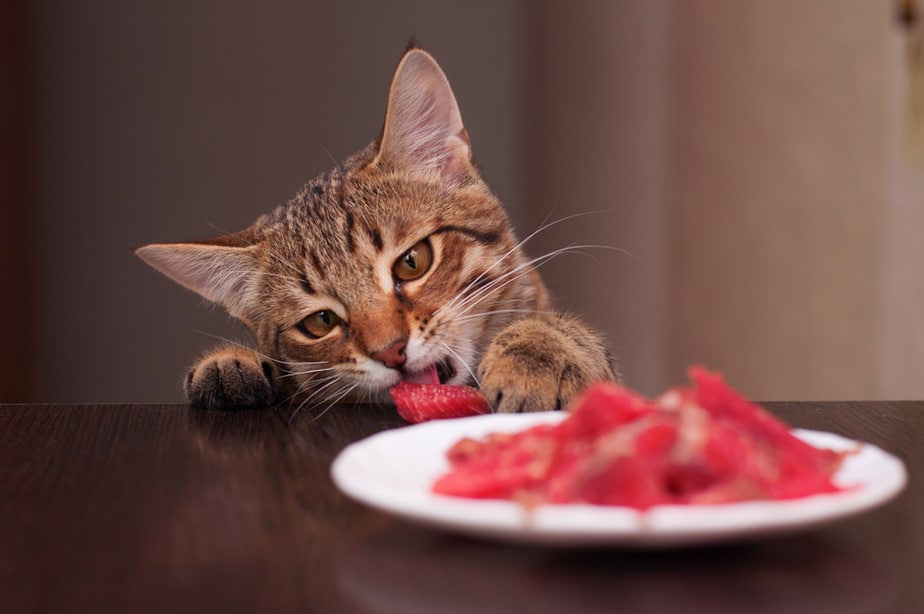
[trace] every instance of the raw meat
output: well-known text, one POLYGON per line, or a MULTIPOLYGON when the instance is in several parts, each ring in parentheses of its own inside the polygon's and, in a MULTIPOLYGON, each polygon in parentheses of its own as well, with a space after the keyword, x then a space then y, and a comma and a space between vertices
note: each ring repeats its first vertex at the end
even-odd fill
POLYGON ((467 386, 411 383, 401 382, 389 390, 399 414, 408 422, 418 423, 430 420, 471 416, 491 412, 486 398, 477 389, 467 386))
POLYGON ((792 435, 786 425, 726 385, 723 377, 699 367, 689 369, 693 386, 672 389, 652 401, 618 385, 604 382, 593 386, 571 405, 569 417, 554 425, 541 425, 513 434, 492 434, 483 439, 461 439, 446 452, 452 468, 432 485, 436 493, 460 497, 512 499, 530 506, 543 503, 579 503, 626 506, 644 510, 656 505, 721 503, 759 499, 779 500, 839 491, 832 479, 845 453, 815 448, 792 435))

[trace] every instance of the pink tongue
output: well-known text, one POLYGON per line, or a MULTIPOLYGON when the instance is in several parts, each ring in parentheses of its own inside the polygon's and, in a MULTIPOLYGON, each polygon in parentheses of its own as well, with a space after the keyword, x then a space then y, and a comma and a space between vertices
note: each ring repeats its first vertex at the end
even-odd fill
POLYGON ((421 372, 405 374, 404 381, 408 383, 421 384, 440 385, 440 382, 436 366, 435 364, 428 367, 421 372))

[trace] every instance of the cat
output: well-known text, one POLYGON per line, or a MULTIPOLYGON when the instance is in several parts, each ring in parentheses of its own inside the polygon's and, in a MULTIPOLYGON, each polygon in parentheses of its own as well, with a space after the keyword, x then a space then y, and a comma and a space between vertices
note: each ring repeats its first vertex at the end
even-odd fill
POLYGON ((300 407, 341 402, 388 403, 387 389, 401 382, 478 385, 496 413, 561 409, 591 382, 620 378, 600 334, 575 317, 551 311, 549 294, 535 267, 539 260, 528 260, 501 205, 473 165, 471 145, 449 82, 432 55, 412 45, 400 59, 390 87, 384 126, 378 138, 332 170, 310 181, 290 200, 239 232, 197 242, 151 244, 136 249, 137 255, 170 278, 221 306, 252 329, 260 351, 231 344, 212 350, 190 369, 183 385, 190 405, 211 408, 262 407, 291 401, 300 407))

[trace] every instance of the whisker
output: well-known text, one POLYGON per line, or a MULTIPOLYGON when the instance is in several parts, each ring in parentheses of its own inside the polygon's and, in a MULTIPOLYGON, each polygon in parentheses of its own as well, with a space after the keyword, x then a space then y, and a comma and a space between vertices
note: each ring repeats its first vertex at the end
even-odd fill
MULTIPOLYGON (((310 383, 319 383, 323 382, 323 384, 314 389, 311 393, 301 400, 298 406, 293 413, 289 420, 291 422, 295 415, 307 406, 313 405, 313 400, 320 395, 325 399, 329 398, 326 394, 322 394, 326 390, 339 383, 341 383, 338 377, 334 376, 310 383)), ((299 392, 304 394, 304 389, 299 392)))
POLYGON ((446 343, 445 342, 440 345, 459 360, 459 361, 472 378, 478 388, 480 388, 481 384, 479 379, 475 373, 471 368, 467 362, 461 356, 458 352, 446 343))
MULTIPOLYGON (((453 318, 463 315, 476 305, 509 285, 524 275, 542 266, 555 257, 568 253, 574 253, 584 255, 589 255, 580 250, 592 248, 612 249, 631 255, 625 250, 611 246, 586 244, 567 246, 531 259, 511 269, 490 283, 465 297, 462 301, 455 304, 451 301, 437 309, 437 314, 448 308, 452 309, 451 313, 453 318)), ((456 298, 461 297, 465 290, 463 290, 456 298)))
MULTIPOLYGON (((552 314, 556 312, 549 310, 519 309, 497 309, 470 314, 466 314, 452 318, 451 322, 458 322, 462 321, 475 320, 499 314, 532 314, 543 313, 552 314)), ((451 321, 442 322, 439 324, 447 324, 451 321)))
POLYGON ((336 368, 334 366, 298 371, 291 371, 281 375, 280 378, 288 378, 296 376, 306 375, 311 374, 328 372, 332 371, 336 368))
POLYGON ((262 357, 269 359, 271 359, 257 350, 241 342, 237 341, 218 335, 199 330, 193 330, 194 333, 208 337, 239 348, 253 351, 262 357))
MULTIPOLYGON (((490 271, 499 266, 508 258, 512 255, 517 253, 522 248, 531 240, 541 233, 561 223, 589 215, 595 215, 607 212, 604 210, 597 211, 581 212, 560 218, 551 222, 544 221, 541 225, 523 239, 519 241, 509 250, 498 258, 493 264, 480 274, 464 289, 457 296, 463 294, 473 286, 479 283, 490 271)), ((452 299, 448 305, 451 305, 455 299, 452 299)))
POLYGON ((306 366, 313 365, 330 364, 329 361, 291 361, 278 359, 262 352, 255 348, 238 341, 233 340, 225 337, 200 330, 195 330, 194 332, 201 335, 212 338, 227 344, 246 350, 253 352, 264 359, 279 365, 292 366, 306 366))
MULTIPOLYGON (((447 311, 453 314, 463 314, 486 298, 491 296, 533 270, 537 267, 543 257, 539 257, 522 263, 506 272, 486 285, 470 293, 466 294, 470 286, 461 292, 456 298, 462 298, 462 301, 451 301, 437 309, 436 313, 447 311)), ((548 255, 544 257, 552 257, 548 255)))
MULTIPOLYGON (((290 423, 299 412, 307 406, 313 405, 312 400, 325 390, 336 384, 344 384, 338 377, 327 378, 326 383, 300 402, 298 406, 293 412, 289 419, 290 423)), ((344 385, 342 388, 331 393, 329 391, 323 395, 323 399, 330 402, 327 407, 311 421, 314 422, 330 409, 334 405, 352 391, 358 384, 344 385)))
MULTIPOLYGON (((468 286, 458 294, 456 298, 460 298, 464 296, 463 304, 480 295, 492 293, 494 287, 511 277, 515 280, 534 269, 545 260, 550 259, 558 254, 555 251, 532 259, 527 260, 508 270, 484 286, 465 296, 465 293, 471 288, 472 284, 468 286)), ((454 301, 450 301, 446 306, 452 308, 454 301)))
POLYGON ((332 400, 324 409, 311 420, 312 424, 316 422, 335 406, 339 402, 353 391, 359 384, 355 383, 353 385, 347 386, 341 391, 330 397, 332 400))
POLYGON ((325 378, 320 378, 316 380, 312 380, 305 383, 306 385, 302 387, 301 392, 304 393, 308 390, 313 390, 304 400, 305 402, 309 402, 330 387, 339 381, 339 377, 335 375, 332 375, 325 378))

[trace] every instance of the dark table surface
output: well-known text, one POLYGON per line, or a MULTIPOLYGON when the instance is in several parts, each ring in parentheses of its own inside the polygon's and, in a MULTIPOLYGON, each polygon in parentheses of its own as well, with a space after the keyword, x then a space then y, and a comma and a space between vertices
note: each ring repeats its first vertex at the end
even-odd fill
POLYGON ((797 535, 718 546, 660 551, 548 548, 511 545, 462 537, 411 525, 350 501, 337 491, 329 476, 330 462, 344 446, 377 431, 404 425, 391 408, 337 406, 318 418, 307 411, 292 417, 288 410, 222 412, 194 410, 182 405, 0 405, 0 612, 436 612, 924 612, 924 402, 777 402, 764 405, 794 426, 828 431, 879 445, 907 463, 909 486, 895 501, 865 514, 797 535))

